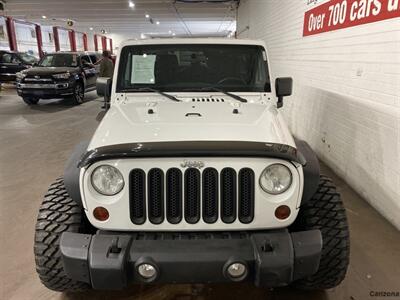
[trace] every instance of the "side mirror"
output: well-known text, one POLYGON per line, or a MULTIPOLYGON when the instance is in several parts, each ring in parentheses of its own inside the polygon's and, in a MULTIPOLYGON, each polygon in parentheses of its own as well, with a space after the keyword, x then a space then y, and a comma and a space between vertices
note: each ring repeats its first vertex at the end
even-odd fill
POLYGON ((112 79, 107 77, 99 77, 98 79, 97 77, 96 85, 97 95, 103 97, 104 97, 105 103, 105 107, 108 108, 109 106, 110 99, 111 95, 112 79))
POLYGON ((275 82, 275 84, 276 94, 278 98, 277 107, 280 108, 283 106, 283 97, 292 95, 293 79, 289 77, 283 77, 281 78, 277 78, 275 82))

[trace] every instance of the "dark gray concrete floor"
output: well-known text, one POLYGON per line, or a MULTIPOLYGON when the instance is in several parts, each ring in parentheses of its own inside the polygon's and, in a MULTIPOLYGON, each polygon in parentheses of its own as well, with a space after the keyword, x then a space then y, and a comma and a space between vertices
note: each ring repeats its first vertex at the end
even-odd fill
POLYGON ((0 248, 0 299, 180 299, 298 299, 349 299, 354 300, 377 299, 400 299, 395 297, 370 297, 370 291, 400 291, 400 233, 375 211, 346 184, 323 165, 323 172, 332 177, 342 195, 347 210, 351 231, 351 261, 346 280, 338 287, 329 291, 311 292, 298 291, 290 288, 270 290, 262 290, 246 284, 226 285, 167 285, 147 287, 135 286, 120 292, 90 292, 83 294, 65 294, 53 292, 41 285, 35 273, 33 250, 34 227, 38 209, 43 195, 52 181, 62 174, 64 164, 75 144, 82 140, 90 138, 98 124, 101 103, 94 93, 88 93, 86 103, 76 107, 66 100, 42 101, 37 106, 27 107, 11 88, 0 92, 0 248))

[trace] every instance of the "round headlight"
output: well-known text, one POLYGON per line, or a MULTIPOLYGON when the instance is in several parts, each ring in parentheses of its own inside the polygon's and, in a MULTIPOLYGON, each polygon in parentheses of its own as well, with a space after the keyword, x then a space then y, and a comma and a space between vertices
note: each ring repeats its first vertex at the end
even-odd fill
POLYGON ((112 166, 108 165, 101 165, 94 170, 91 177, 91 181, 94 188, 98 193, 108 196, 116 195, 123 189, 124 185, 124 180, 122 175, 118 169, 112 166))
POLYGON ((281 164, 274 164, 267 167, 262 173, 260 179, 260 185, 263 190, 268 193, 276 195, 276 194, 280 194, 288 190, 291 185, 292 181, 292 176, 291 172, 289 168, 281 164))

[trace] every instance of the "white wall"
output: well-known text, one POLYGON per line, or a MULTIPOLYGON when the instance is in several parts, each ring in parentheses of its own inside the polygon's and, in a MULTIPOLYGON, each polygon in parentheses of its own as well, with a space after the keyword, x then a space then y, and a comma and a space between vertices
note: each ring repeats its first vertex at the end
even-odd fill
MULTIPOLYGON (((285 99, 284 112, 293 134, 309 142, 321 159, 331 167, 400 230, 400 18, 382 21, 306 37, 302 37, 304 12, 315 7, 307 4, 308 0, 242 0, 238 12, 238 25, 237 29, 240 38, 254 38, 266 40, 268 48, 273 77, 292 76, 295 80, 293 97, 285 99)), ((319 4, 327 1, 318 1, 319 4)))
POLYGON ((43 46, 42 48, 45 53, 48 53, 55 52, 55 44, 54 40, 53 27, 51 26, 41 26, 42 40, 43 46))
POLYGON ((34 25, 23 24, 16 22, 15 23, 15 32, 17 41, 17 45, 18 51, 23 52, 30 52, 37 57, 39 57, 38 50, 38 46, 36 34, 35 27, 34 25))
POLYGON ((91 32, 87 32, 88 46, 88 51, 93 51, 95 50, 94 43, 94 36, 91 32))
POLYGON ((76 49, 78 51, 84 51, 84 46, 83 33, 77 32, 75 32, 76 49))
POLYGON ((59 28, 58 31, 59 43, 60 47, 60 51, 71 51, 71 45, 69 35, 69 31, 61 28, 59 28))
POLYGON ((113 33, 115 34, 110 34, 106 35, 111 38, 112 38, 113 42, 113 48, 115 54, 119 48, 120 44, 124 41, 128 39, 136 38, 132 35, 132 36, 123 35, 113 33))
POLYGON ((8 37, 7 31, 5 18, 1 16, 0 17, 0 50, 8 50, 10 49, 8 37))

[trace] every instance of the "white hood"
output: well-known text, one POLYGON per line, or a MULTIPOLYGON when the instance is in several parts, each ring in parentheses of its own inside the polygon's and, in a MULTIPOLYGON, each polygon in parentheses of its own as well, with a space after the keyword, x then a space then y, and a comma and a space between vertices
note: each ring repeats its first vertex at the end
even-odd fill
POLYGON ((89 146, 89 150, 99 147, 118 144, 133 143, 180 141, 247 141, 285 144, 295 147, 293 139, 285 123, 273 103, 264 104, 258 103, 240 103, 236 101, 214 102, 194 102, 190 101, 176 102, 157 98, 158 101, 130 101, 116 105, 112 105, 99 126, 89 146), (238 113, 233 113, 236 108, 238 113))

